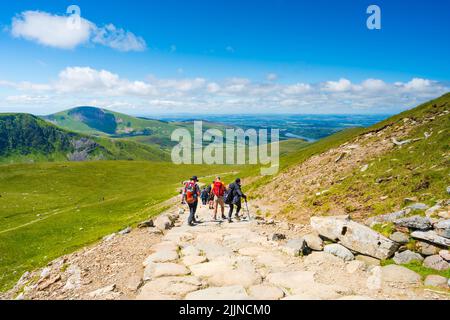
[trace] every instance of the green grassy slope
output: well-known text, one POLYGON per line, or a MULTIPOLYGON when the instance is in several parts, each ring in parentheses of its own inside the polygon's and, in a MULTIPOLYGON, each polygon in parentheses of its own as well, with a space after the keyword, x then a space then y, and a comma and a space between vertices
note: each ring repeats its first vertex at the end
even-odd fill
MULTIPOLYGON (((77 162, 0 165, 0 291, 10 288, 23 272, 45 265, 49 261, 99 239, 106 235, 138 222, 161 211, 159 204, 177 193, 177 188, 181 186, 180 182, 195 174, 201 177, 221 173, 226 182, 232 179, 225 173, 239 171, 242 167, 226 166, 179 166, 167 163, 116 161, 98 161, 94 162, 77 162)), ((214 179, 211 176, 200 180, 214 179)))
POLYGON ((38 161, 64 161, 69 159, 76 160, 72 155, 76 152, 83 152, 87 153, 83 156, 87 160, 109 159, 114 160, 146 160, 161 161, 170 159, 168 153, 156 146, 142 145, 134 142, 121 140, 114 140, 99 137, 94 138, 62 129, 39 118, 28 114, 0 114, 0 163, 8 163, 38 161))
MULTIPOLYGON (((179 128, 185 128, 193 135, 193 122, 168 122, 144 118, 135 117, 112 111, 94 107, 77 107, 51 115, 42 118, 64 129, 75 132, 103 137, 124 138, 140 143, 159 147, 167 151, 177 144, 171 141, 171 135, 173 131, 179 128)), ((207 122, 203 121, 203 131, 214 128, 223 131, 230 126, 220 124, 207 122)))
MULTIPOLYGON (((365 130, 365 132, 374 132, 389 126, 388 131, 395 130, 395 125, 403 125, 406 118, 418 123, 404 140, 410 139, 414 141, 402 146, 397 146, 391 151, 376 158, 370 159, 368 171, 362 172, 358 168, 352 172, 342 182, 331 187, 328 193, 320 196, 321 206, 314 208, 319 211, 327 207, 332 207, 337 204, 346 208, 348 212, 359 211, 372 215, 387 213, 404 206, 404 199, 416 197, 418 201, 433 205, 437 200, 449 198, 446 189, 450 184, 450 93, 439 98, 402 113, 365 130), (430 119, 427 123, 419 124, 423 119, 430 119), (384 179, 383 182, 376 182, 380 179, 384 179), (425 133, 430 136, 425 139, 425 133)), ((311 202, 317 202, 316 196, 311 202)), ((366 144, 370 147, 370 141, 366 144)))
POLYGON ((145 133, 166 136, 170 137, 170 133, 176 128, 176 125, 161 121, 138 118, 111 111, 94 107, 78 107, 44 117, 47 120, 59 126, 68 130, 87 134, 106 135, 128 135, 132 133, 137 135, 145 133))

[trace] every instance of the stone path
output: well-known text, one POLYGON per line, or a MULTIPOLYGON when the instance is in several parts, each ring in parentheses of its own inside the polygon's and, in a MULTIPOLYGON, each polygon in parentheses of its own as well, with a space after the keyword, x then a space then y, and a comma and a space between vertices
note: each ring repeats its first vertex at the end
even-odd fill
POLYGON ((228 299, 235 300, 250 299, 293 299, 297 300, 310 299, 386 299, 443 298, 438 295, 414 288, 415 282, 410 283, 408 279, 400 283, 392 282, 385 286, 382 282, 381 275, 376 276, 381 268, 362 261, 347 262, 326 252, 315 252, 305 257, 292 256, 285 249, 283 242, 273 241, 267 235, 267 226, 261 226, 256 220, 231 223, 212 221, 209 210, 203 206, 198 209, 198 217, 203 223, 194 227, 186 226, 187 215, 183 213, 173 228, 166 232, 161 242, 151 248, 153 253, 143 261, 144 273, 143 278, 145 282, 137 293, 136 299, 228 299), (379 281, 380 285, 374 286, 370 283, 379 281))

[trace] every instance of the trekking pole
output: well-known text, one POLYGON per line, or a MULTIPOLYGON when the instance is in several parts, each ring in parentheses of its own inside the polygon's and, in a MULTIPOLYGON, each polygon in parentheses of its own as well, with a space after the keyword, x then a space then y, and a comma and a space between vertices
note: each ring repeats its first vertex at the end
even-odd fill
POLYGON ((250 211, 249 211, 247 199, 245 199, 246 208, 247 212, 248 220, 249 222, 251 220, 250 211))

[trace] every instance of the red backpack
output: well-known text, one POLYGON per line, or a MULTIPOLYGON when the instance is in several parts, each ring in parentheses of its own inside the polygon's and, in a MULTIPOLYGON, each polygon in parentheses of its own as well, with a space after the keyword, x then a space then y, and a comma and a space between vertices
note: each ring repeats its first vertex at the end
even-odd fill
POLYGON ((197 200, 198 195, 196 191, 196 184, 193 182, 188 182, 185 186, 185 187, 186 202, 189 204, 195 203, 197 200))
POLYGON ((223 183, 219 181, 215 181, 213 185, 213 191, 214 195, 219 196, 217 197, 222 197, 224 195, 225 189, 223 183))

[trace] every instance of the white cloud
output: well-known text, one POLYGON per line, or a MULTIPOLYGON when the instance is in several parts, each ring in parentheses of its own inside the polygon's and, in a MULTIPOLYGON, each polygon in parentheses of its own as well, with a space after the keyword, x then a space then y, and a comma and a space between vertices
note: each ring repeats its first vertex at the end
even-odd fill
POLYGON ((63 106, 67 107, 90 104, 117 109, 118 111, 144 114, 154 112, 171 112, 220 113, 225 112, 244 113, 284 112, 301 113, 390 113, 398 112, 450 91, 448 84, 426 79, 415 78, 408 81, 391 83, 371 78, 355 83, 345 79, 327 81, 320 83, 290 83, 286 84, 267 82, 265 78, 258 83, 245 78, 235 78, 211 81, 200 77, 195 78, 165 79, 150 77, 144 80, 123 78, 119 74, 106 70, 99 70, 88 67, 69 67, 64 69, 49 83, 14 82, 0 79, 0 87, 5 87, 8 95, 2 99, 6 106, 38 106, 47 110, 60 110, 63 106))
POLYGON ((92 22, 81 17, 79 21, 81 23, 75 28, 70 17, 54 15, 46 12, 36 11, 25 11, 18 15, 12 19, 11 30, 12 37, 21 38, 46 46, 62 49, 73 49, 81 45, 89 43, 98 44, 112 48, 119 51, 143 51, 147 47, 144 39, 135 35, 131 32, 123 29, 117 28, 112 24, 108 24, 103 27, 99 27, 92 22))
POLYGON ((333 92, 342 92, 351 90, 353 87, 351 82, 347 79, 342 78, 338 81, 328 81, 324 83, 323 88, 324 91, 333 92))
POLYGON ((53 15, 45 12, 35 11, 25 11, 13 18, 11 29, 11 34, 17 38, 22 38, 36 42, 42 45, 64 49, 72 49, 81 44, 88 42, 91 32, 93 26, 92 23, 82 18, 80 20, 80 28, 73 28, 69 23, 69 17, 53 15))
POLYGON ((93 30, 93 36, 91 41, 94 43, 103 45, 112 48, 116 50, 125 52, 132 51, 142 51, 146 49, 146 44, 145 40, 141 37, 137 37, 132 33, 123 29, 117 29, 113 24, 109 24, 105 26, 100 28, 96 27, 93 30))
POLYGON ((207 85, 207 91, 210 93, 216 93, 220 91, 220 87, 217 83, 213 82, 207 85))
POLYGON ((5 98, 5 101, 10 103, 17 104, 36 104, 41 103, 48 102, 49 98, 48 96, 40 96, 20 95, 16 95, 14 96, 9 96, 5 98))
POLYGON ((284 93, 289 95, 293 95, 305 93, 311 90, 311 85, 302 83, 296 83, 298 84, 290 85, 286 86, 283 90, 284 93))
POLYGON ((425 91, 429 89, 433 83, 431 80, 424 79, 418 78, 413 78, 412 80, 405 84, 404 83, 404 87, 406 90, 419 91, 425 91))

